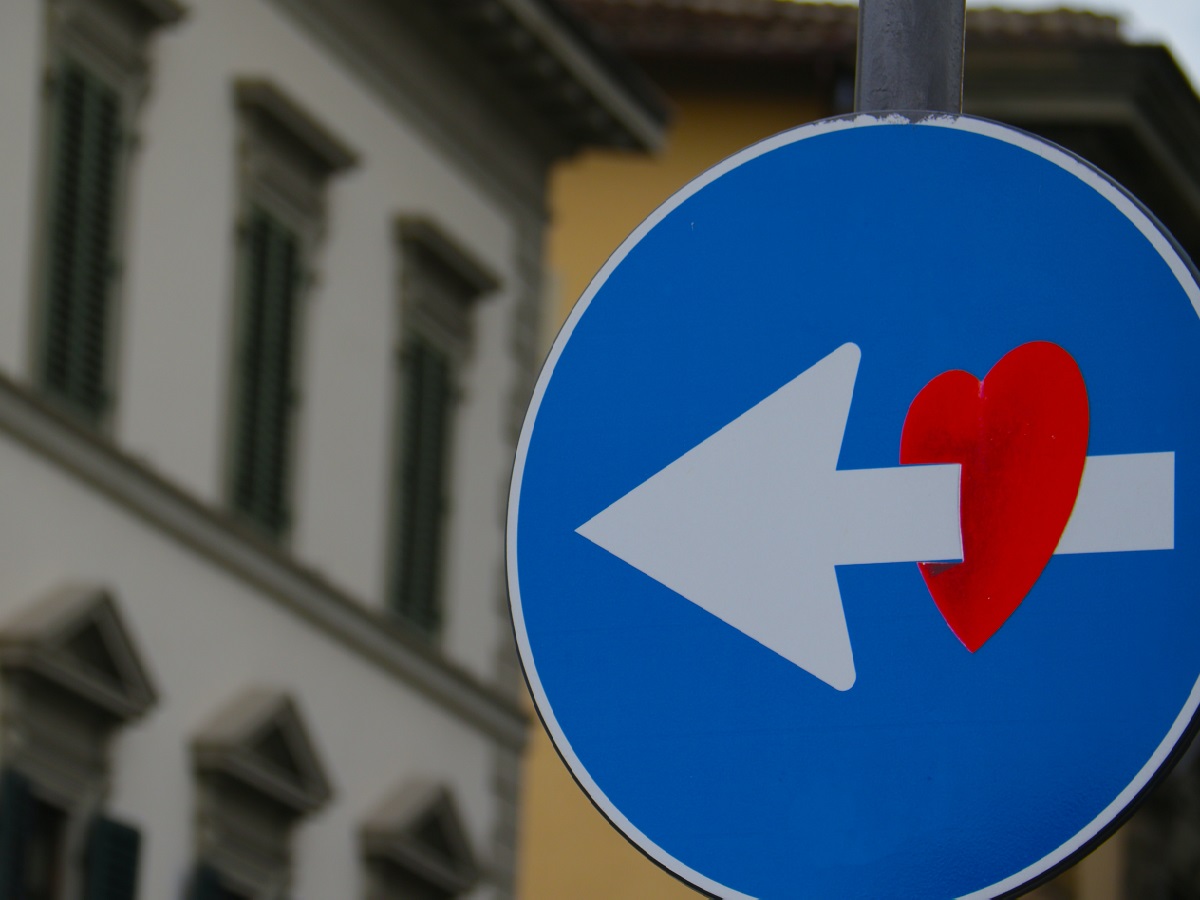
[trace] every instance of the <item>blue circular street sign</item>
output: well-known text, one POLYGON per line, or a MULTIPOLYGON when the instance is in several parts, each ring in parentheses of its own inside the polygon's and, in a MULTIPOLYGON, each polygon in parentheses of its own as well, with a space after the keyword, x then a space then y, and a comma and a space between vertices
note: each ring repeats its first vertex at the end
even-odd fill
POLYGON ((721 897, 997 897, 1038 881, 1106 835, 1188 740, 1200 697, 1200 509, 1186 500, 1200 494, 1200 290, 1194 270, 1159 224, 1118 186, 1071 154, 1016 130, 965 116, 909 121, 861 116, 803 126, 741 151, 683 189, 634 231, 595 278, 557 338, 537 385, 519 442, 507 523, 509 586, 520 654, 537 708, 563 760, 600 810, 647 855, 699 889, 721 897))

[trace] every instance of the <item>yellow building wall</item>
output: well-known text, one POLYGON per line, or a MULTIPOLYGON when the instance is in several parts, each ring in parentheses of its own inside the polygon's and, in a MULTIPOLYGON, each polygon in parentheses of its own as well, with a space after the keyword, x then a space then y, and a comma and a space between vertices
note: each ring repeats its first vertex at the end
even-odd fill
POLYGON ((708 168, 751 143, 827 114, 823 107, 790 95, 748 96, 744 94, 717 95, 706 93, 673 93, 674 114, 665 149, 655 157, 607 152, 588 152, 558 167, 552 178, 550 196, 552 223, 548 251, 549 264, 559 280, 560 322, 612 251, 640 222, 673 193, 708 168))

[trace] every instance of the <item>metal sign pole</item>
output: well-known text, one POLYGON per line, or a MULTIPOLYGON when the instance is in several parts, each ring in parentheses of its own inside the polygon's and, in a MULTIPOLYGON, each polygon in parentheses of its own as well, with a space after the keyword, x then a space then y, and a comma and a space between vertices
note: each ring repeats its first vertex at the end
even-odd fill
POLYGON ((961 114, 965 8, 965 0, 860 0, 854 111, 866 112, 923 110, 961 114))

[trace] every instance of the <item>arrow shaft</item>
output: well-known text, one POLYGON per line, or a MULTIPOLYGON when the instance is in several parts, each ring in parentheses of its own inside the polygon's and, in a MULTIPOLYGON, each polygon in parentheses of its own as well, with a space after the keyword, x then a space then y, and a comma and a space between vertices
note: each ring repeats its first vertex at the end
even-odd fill
MULTIPOLYGON (((955 464, 838 471, 829 523, 836 546, 835 561, 838 565, 922 561, 953 561, 962 559, 959 507, 960 467, 955 464)), ((1073 513, 1054 553, 1073 554, 1174 549, 1174 452, 1088 456, 1073 513)))
MULTIPOLYGON (((960 466, 954 464, 836 471, 827 525, 836 565, 923 561, 953 561, 962 559, 959 507, 960 466)), ((1174 549, 1174 452, 1088 456, 1073 513, 1054 553, 1073 554, 1174 549)))
POLYGON ((963 559, 959 517, 960 466, 956 464, 906 466, 876 469, 838 470, 835 475, 838 509, 830 511, 832 520, 840 526, 841 533, 833 553, 833 562, 840 565, 921 561, 949 561, 963 559))
POLYGON ((1055 552, 1061 554, 1174 549, 1174 452, 1088 456, 1074 509, 1055 552))

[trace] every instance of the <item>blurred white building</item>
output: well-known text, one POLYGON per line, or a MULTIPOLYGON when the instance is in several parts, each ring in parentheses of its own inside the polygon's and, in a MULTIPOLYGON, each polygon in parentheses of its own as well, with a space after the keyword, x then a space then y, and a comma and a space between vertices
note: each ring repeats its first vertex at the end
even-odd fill
POLYGON ((548 0, 6 0, 0 7, 0 725, 0 900, 159 898, 499 898, 511 896, 519 753, 526 734, 505 599, 502 525, 513 443, 536 362, 547 167, 582 146, 649 148, 661 139, 662 109, 633 73, 593 44, 548 0))

